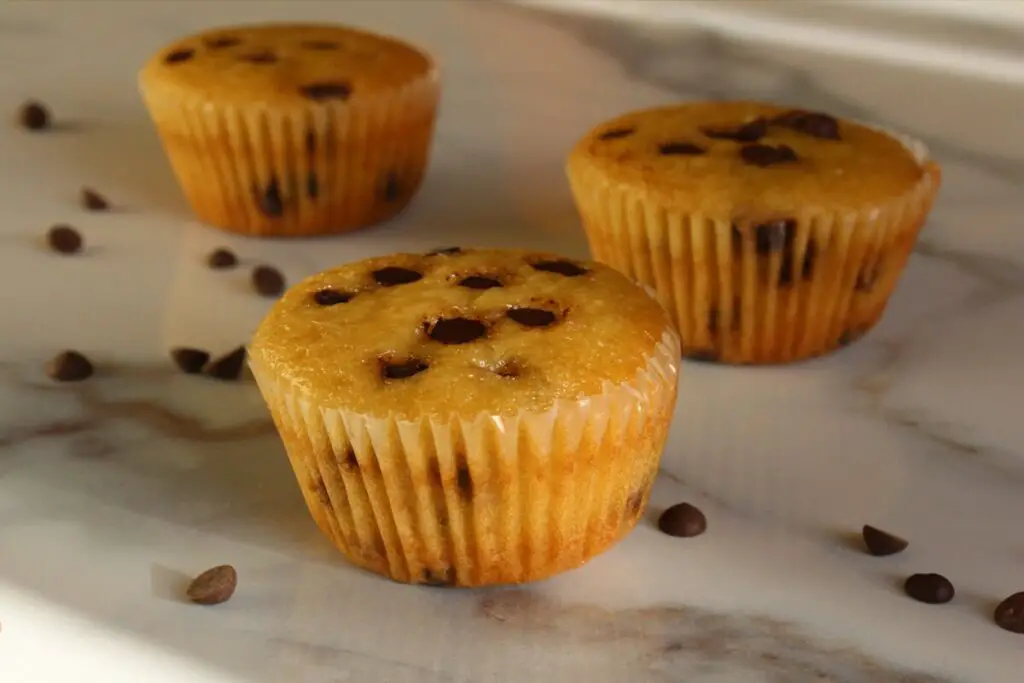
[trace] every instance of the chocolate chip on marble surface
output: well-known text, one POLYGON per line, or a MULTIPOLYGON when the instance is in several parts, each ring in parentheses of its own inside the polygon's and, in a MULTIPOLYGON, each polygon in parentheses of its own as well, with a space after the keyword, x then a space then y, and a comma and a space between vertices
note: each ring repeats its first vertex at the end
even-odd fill
POLYGON ((534 269, 539 271, 555 273, 568 277, 574 277, 583 275, 588 272, 586 268, 567 260, 545 260, 531 264, 534 269))
POLYGON ((48 109, 43 103, 36 101, 28 101, 21 105, 18 116, 19 123, 24 128, 31 131, 40 131, 49 128, 51 123, 51 117, 48 109))
POLYGON ((458 254, 462 252, 462 247, 447 247, 437 248, 430 251, 426 254, 427 256, 446 255, 453 255, 458 254))
POLYGON ((412 283, 421 280, 423 276, 420 272, 406 268, 395 266, 389 266, 372 271, 372 276, 377 284, 384 287, 388 287, 412 283))
POLYGON ((396 359, 385 358, 380 360, 381 368, 381 376, 386 381, 407 379, 416 375, 428 369, 429 365, 425 360, 413 357, 412 358, 396 359))
POLYGON ((192 580, 186 591, 187 598, 194 603, 207 606, 221 604, 230 599, 236 591, 238 579, 237 572, 232 565, 221 565, 206 570, 192 580))
POLYGON ((188 347, 178 347, 171 349, 170 354, 171 358, 177 367, 185 374, 199 374, 207 364, 210 358, 210 354, 206 351, 199 349, 188 347))
POLYGON ((755 246, 756 252, 761 255, 766 255, 779 251, 791 249, 796 235, 797 224, 795 220, 787 218, 761 223, 754 226, 755 246))
POLYGON ((307 174, 306 183, 306 190, 307 196, 311 199, 317 199, 319 196, 319 181, 315 172, 311 171, 307 174))
POLYGON ((333 100, 344 101, 348 99, 351 94, 351 84, 341 81, 327 81, 303 85, 300 89, 302 95, 312 100, 319 102, 324 102, 333 100))
POLYGON ((261 212, 266 216, 272 218, 280 218, 284 213, 284 199, 281 191, 280 184, 276 177, 272 177, 269 182, 263 190, 257 193, 257 203, 261 212))
POLYGON ((667 508, 658 519, 658 528, 664 533, 671 536, 688 538, 698 536, 704 533, 707 528, 707 519, 702 511, 689 503, 683 502, 667 508))
POLYGON ((72 350, 65 350, 48 361, 45 367, 46 374, 52 379, 59 382, 76 382, 85 380, 94 374, 94 366, 88 358, 79 352, 72 350))
POLYGON ((190 48, 183 48, 174 50, 166 55, 164 59, 165 63, 170 65, 182 63, 191 60, 195 54, 195 50, 190 48))
POLYGON ((1024 592, 1018 592, 1013 594, 1001 601, 995 609, 993 615, 996 625, 1005 630, 1013 633, 1024 634, 1024 592))
POLYGON ((502 283, 498 279, 477 275, 472 275, 461 279, 458 283, 459 286, 471 289, 483 290, 502 287, 502 283))
POLYGON ((605 141, 625 138, 631 135, 635 132, 635 128, 629 127, 627 128, 617 128, 608 130, 601 133, 597 136, 597 140, 605 141))
POLYGON ((331 288, 326 288, 314 292, 313 299, 318 305, 327 307, 349 302, 355 295, 354 293, 336 290, 331 288))
POLYGON ((241 44, 242 41, 238 38, 233 36, 219 36, 208 39, 203 43, 207 48, 215 50, 231 47, 241 44))
POLYGON ((82 188, 80 195, 80 200, 82 205, 86 210, 99 212, 100 211, 105 211, 110 209, 110 203, 106 198, 91 188, 82 188))
POLYGON ((273 267, 268 265, 259 265, 254 268, 251 275, 251 282, 254 289, 259 296, 270 297, 275 297, 279 296, 284 292, 285 286, 285 280, 280 271, 273 267))
POLYGON ((730 128, 708 128, 701 130, 706 136, 714 139, 729 140, 740 142, 756 142, 762 138, 767 132, 767 121, 761 117, 747 123, 730 128))
POLYGON ((556 314, 548 310, 538 308, 524 307, 511 307, 506 313, 507 317, 519 324, 525 327, 545 327, 554 323, 557 319, 556 314))
POLYGON ((692 156, 704 154, 706 150, 699 146, 691 143, 678 141, 674 141, 660 144, 658 148, 659 154, 663 156, 692 156))
POLYGON ((395 172, 388 172, 385 177, 382 184, 382 197, 385 202, 390 203, 398 200, 401 195, 401 188, 398 176, 395 172))
POLYGON ((447 345, 458 345, 472 342, 487 336, 487 327, 482 321, 461 317, 440 319, 431 324, 427 324, 427 335, 432 340, 447 345))
POLYGON ((871 525, 864 525, 862 529, 862 535, 866 548, 871 555, 878 556, 888 556, 896 554, 906 549, 910 543, 906 540, 871 525))
POLYGON ((276 54, 269 50, 264 50, 247 54, 241 56, 240 59, 255 64, 270 64, 278 61, 276 54))
POLYGON ((245 346, 240 346, 230 352, 212 361, 205 369, 205 374, 212 378, 225 381, 234 381, 240 379, 244 366, 247 352, 245 346))
POLYGON ((916 573, 907 578, 904 584, 904 590, 907 595, 917 601, 929 604, 944 604, 950 602, 956 594, 953 584, 945 577, 936 573, 916 573))
POLYGON ((50 249, 55 252, 67 255, 79 253, 82 249, 83 245, 83 240, 79 232, 70 226, 65 224, 60 224, 51 227, 47 233, 46 241, 50 249))
POLYGON ((839 123, 836 118, 823 113, 795 110, 774 118, 771 123, 820 139, 840 140, 839 123))
POLYGON ((758 143, 745 145, 740 150, 740 158, 749 165, 757 166, 762 168, 781 164, 790 163, 798 161, 798 157, 795 151, 790 146, 782 144, 773 146, 758 143))
POLYGON ((225 248, 216 248, 207 255, 206 262, 209 268, 214 269, 225 269, 232 268, 238 264, 238 258, 233 252, 225 248))

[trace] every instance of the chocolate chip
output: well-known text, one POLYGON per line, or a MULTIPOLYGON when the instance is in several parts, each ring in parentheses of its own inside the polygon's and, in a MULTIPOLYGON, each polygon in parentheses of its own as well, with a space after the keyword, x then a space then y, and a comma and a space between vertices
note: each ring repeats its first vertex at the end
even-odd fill
POLYGON ((742 248, 744 240, 744 235, 740 228, 734 223, 731 226, 731 237, 733 250, 738 252, 742 251, 742 248))
POLYGON ((212 269, 223 269, 232 268, 238 264, 238 258, 233 252, 225 248, 217 248, 208 255, 206 261, 208 266, 212 269))
POLYGON ((773 119, 773 123, 783 126, 819 139, 840 140, 839 124, 837 119, 827 114, 797 110, 789 112, 773 119))
POLYGON ((545 327, 551 325, 556 321, 557 317, 553 312, 542 309, 526 307, 512 307, 507 312, 507 316, 512 320, 526 327, 545 327))
POLYGON ((357 456, 353 448, 349 446, 342 461, 342 467, 349 472, 358 469, 359 465, 357 456))
POLYGON ((48 110, 42 103, 35 101, 29 101, 22 105, 19 112, 19 121, 21 126, 27 130, 36 131, 43 130, 50 127, 50 115, 48 110))
POLYGON ((756 252, 761 255, 768 255, 774 252, 791 249, 796 236, 797 222, 793 219, 782 219, 754 225, 755 247, 756 252))
POLYGON ((522 367, 516 360, 506 360, 499 363, 492 368, 491 369, 493 373, 503 378, 512 379, 520 377, 522 373, 522 367))
POLYGON ((462 252, 462 247, 444 247, 442 248, 438 248, 431 251, 426 254, 427 256, 444 255, 452 255, 457 254, 462 252))
POLYGON ((256 64, 266 64, 278 62, 277 56, 272 52, 268 50, 242 55, 240 59, 256 64))
POLYGON ((863 266, 858 273, 855 289, 860 292, 870 292, 877 282, 881 275, 882 269, 879 263, 875 262, 863 266))
POLYGON ((427 326, 428 337, 434 341, 448 345, 457 345, 471 342, 486 336, 488 327, 479 320, 457 317, 453 318, 441 319, 427 326))
POLYGON ((320 102, 332 100, 337 100, 344 101, 348 99, 351 93, 351 87, 348 83, 339 81, 333 82, 321 82, 304 85, 300 88, 300 92, 307 98, 320 102))
POLYGON ((868 525, 864 525, 862 529, 862 534, 865 545, 870 554, 878 557, 893 555, 903 551, 908 547, 909 543, 904 539, 872 526, 868 525))
POLYGON ((46 364, 45 371, 50 378, 59 382, 76 382, 85 380, 94 374, 94 368, 90 360, 82 354, 73 350, 66 350, 54 357, 46 364))
POLYGON ((178 64, 192 59, 195 53, 194 49, 188 48, 184 48, 182 49, 178 49, 171 52, 166 55, 164 60, 166 64, 178 64))
POLYGON ((669 142, 660 144, 658 148, 659 154, 667 156, 676 155, 685 155, 689 156, 696 155, 700 155, 705 153, 705 149, 692 143, 684 142, 669 142))
POLYGON ((684 352, 683 356, 690 361, 710 363, 717 363, 720 359, 719 353, 714 349, 697 349, 684 352))
MULTIPOLYGON (((804 280, 808 280, 812 279, 814 266, 817 255, 817 248, 815 242, 811 241, 806 246, 800 266, 800 277, 804 280)), ((794 255, 790 249, 784 256, 780 266, 778 281, 779 286, 789 286, 793 284, 794 280, 794 255)))
POLYGON ((396 172, 389 172, 384 179, 382 191, 382 196, 385 202, 390 203, 398 200, 401 195, 401 189, 396 172))
POLYGON ((1006 598, 995 608, 993 617, 996 624, 1001 628, 1007 631, 1020 634, 1024 634, 1024 592, 1018 592, 1006 598))
POLYGON ((251 277, 251 282, 254 289, 260 296, 269 297, 275 297, 279 296, 284 292, 285 286, 285 280, 282 274, 276 268, 266 265, 259 265, 253 269, 251 277))
POLYGON ((206 351, 200 349, 185 347, 178 347, 170 350, 170 355, 173 361, 180 370, 186 374, 199 374, 209 361, 210 354, 206 351))
POLYGON ((548 261, 542 261, 531 264, 535 270, 560 274, 569 277, 575 277, 587 273, 586 269, 570 261, 564 260, 550 260, 548 261))
POLYGON ((276 177, 272 177, 268 185, 259 194, 257 202, 260 210, 264 215, 273 218, 278 218, 282 216, 284 212, 284 202, 281 191, 280 185, 276 177))
POLYGON ((428 363, 420 359, 414 358, 410 358, 402 361, 384 360, 381 361, 381 373, 382 377, 385 381, 409 378, 424 371, 429 367, 428 363))
POLYGON ((421 577, 420 584, 435 587, 447 587, 456 585, 456 574, 453 568, 448 567, 438 570, 424 569, 421 573, 421 577))
POLYGON ((241 39, 231 36, 222 36, 209 39, 204 44, 211 49, 221 49, 235 46, 241 43, 241 39))
POLYGON ((378 285, 388 287, 413 283, 423 278, 422 274, 413 270, 401 267, 393 266, 389 266, 373 271, 372 276, 378 285))
POLYGON ((707 317, 707 331, 714 337, 718 331, 718 325, 719 313, 717 308, 713 307, 709 309, 707 317))
POLYGON ((706 517, 702 511, 690 504, 685 502, 671 506, 662 513, 658 521, 658 528, 665 534, 676 537, 693 537, 701 535, 706 531, 707 525, 706 517))
POLYGON ((234 381, 239 379, 242 373, 246 357, 246 350, 244 346, 241 346, 228 353, 212 361, 205 369, 205 374, 211 378, 226 381, 234 381))
POLYGON ((936 573, 916 573, 907 578, 904 584, 905 593, 914 600, 929 604, 944 604, 950 602, 955 594, 954 585, 945 577, 936 573))
POLYGON ((188 587, 186 593, 188 599, 197 604, 204 605, 215 605, 225 602, 231 598, 236 590, 238 577, 235 568, 229 565, 222 565, 206 570, 193 580, 188 587))
POLYGON ((86 209, 90 211, 105 211, 109 209, 110 205, 107 199, 94 190, 87 188, 82 188, 80 195, 81 204, 86 209))
POLYGON ((597 136, 597 140, 605 141, 619 139, 627 137, 631 135, 635 132, 635 128, 630 127, 628 128, 621 128, 611 129, 602 133, 597 136))
POLYGON ((83 244, 83 240, 80 234, 73 228, 67 225, 62 224, 51 227, 47 234, 47 243, 50 249, 61 254, 74 254, 81 251, 83 244))
POLYGON ((319 186, 318 179, 315 173, 311 171, 307 176, 306 185, 307 196, 311 199, 316 199, 319 195, 319 186))
POLYGON ((714 139, 730 140, 740 142, 756 142, 762 138, 767 132, 767 122, 764 118, 759 118, 733 128, 712 129, 714 128, 703 129, 702 132, 707 136, 714 139))
POLYGON ((317 146, 317 134, 311 130, 306 132, 304 140, 306 152, 311 155, 316 153, 317 146))
POLYGON ((763 144, 750 144, 743 146, 740 150, 740 157, 747 164, 760 167, 766 167, 774 165, 795 162, 799 160, 795 151, 787 145, 782 144, 774 146, 763 144))
POLYGON ((502 283, 498 280, 493 278, 476 275, 472 275, 464 278, 458 282, 458 286, 479 290, 502 287, 502 283))
POLYGON ((331 50, 338 49, 339 46, 336 42, 324 40, 305 40, 301 42, 302 47, 313 50, 331 50))
POLYGON ((469 499, 473 497, 474 485, 469 467, 463 456, 458 458, 459 463, 456 469, 456 482, 459 492, 464 498, 469 499))
POLYGON ((316 291, 313 296, 315 302, 322 306, 332 306, 349 302, 356 294, 340 291, 328 288, 316 291))

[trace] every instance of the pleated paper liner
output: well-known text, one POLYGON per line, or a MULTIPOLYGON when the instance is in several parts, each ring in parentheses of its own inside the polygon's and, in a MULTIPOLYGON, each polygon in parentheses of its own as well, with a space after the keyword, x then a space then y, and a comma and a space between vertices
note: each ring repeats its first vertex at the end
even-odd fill
POLYGON ((201 98, 192 99, 154 83, 143 84, 143 95, 177 180, 198 219, 209 225, 240 234, 268 237, 299 237, 351 231, 386 220, 406 207, 420 188, 428 162, 440 89, 435 72, 404 87, 339 103, 331 101, 306 105, 255 104, 246 106, 222 106, 201 98))
POLYGON ((352 563, 402 582, 459 586, 524 583, 577 567, 609 547, 634 527, 647 505, 676 400, 679 348, 676 334, 668 330, 632 383, 608 386, 603 393, 578 401, 560 401, 544 413, 523 412, 510 418, 483 414, 467 419, 435 414, 405 420, 316 407, 265 370, 255 355, 250 365, 278 428, 310 512, 320 528, 352 563))
MULTIPOLYGON (((593 258, 654 289, 681 336, 683 356, 708 361, 763 364, 792 362, 828 353, 861 337, 878 322, 899 279, 941 184, 939 167, 922 156, 923 178, 907 195, 885 205, 865 207, 861 212, 832 214, 796 209, 789 217, 750 224, 658 206, 625 185, 608 183, 599 173, 581 164, 570 165, 569 178, 593 258)), ((924 156, 923 145, 907 141, 907 147, 924 156)))

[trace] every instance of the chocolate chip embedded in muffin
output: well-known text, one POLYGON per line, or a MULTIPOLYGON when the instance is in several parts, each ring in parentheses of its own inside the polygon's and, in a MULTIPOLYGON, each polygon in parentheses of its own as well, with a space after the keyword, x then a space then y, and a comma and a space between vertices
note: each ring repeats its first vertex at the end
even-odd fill
POLYGON ((407 379, 425 371, 429 368, 429 364, 425 360, 418 358, 412 358, 396 359, 389 358, 380 360, 381 372, 381 377, 386 381, 407 379))
MULTIPOLYGON (((795 243, 783 255, 779 270, 778 281, 779 286, 785 287, 794 284, 797 278, 795 270, 796 264, 795 243)), ((799 277, 804 280, 812 280, 817 256, 817 244, 811 239, 806 246, 799 265, 799 277)))
POLYGON ((829 115, 821 113, 795 110, 774 118, 771 123, 823 140, 840 140, 839 124, 837 119, 829 115))
POLYGON ((263 50, 239 56, 239 59, 255 64, 272 64, 278 61, 277 55, 273 52, 269 50, 263 50))
POLYGON ((502 287, 501 281, 490 277, 479 275, 473 275, 462 278, 458 282, 458 286, 464 287, 470 289, 483 290, 502 287))
POLYGON ((659 154, 663 156, 691 156, 704 154, 706 150, 699 146, 688 142, 674 141, 660 144, 658 148, 659 154))
POLYGON ((427 256, 446 255, 453 255, 461 253, 463 251, 461 247, 445 247, 441 248, 437 248, 426 253, 427 256))
POLYGON ((342 81, 327 81, 305 84, 300 89, 301 93, 306 97, 317 102, 338 101, 344 101, 348 99, 352 93, 352 89, 349 83, 342 81))
POLYGON ((790 146, 782 144, 776 145, 770 145, 757 143, 745 145, 740 149, 740 157, 746 164, 764 168, 781 164, 792 163, 798 161, 798 157, 795 151, 790 146))
POLYGON ((546 327, 551 325, 557 321, 558 317, 554 312, 544 309, 528 307, 511 307, 506 313, 507 317, 525 327, 546 327))
POLYGON ((472 342, 485 337, 487 333, 487 327, 482 321, 461 317, 443 318, 427 325, 427 335, 432 340, 447 345, 458 345, 472 342))
POLYGON ((701 130, 706 136, 713 139, 728 140, 739 142, 756 142, 766 135, 768 128, 767 121, 763 118, 758 118, 752 121, 730 128, 705 128, 701 130))
POLYGON ((758 254, 765 255, 784 250, 791 249, 796 236, 797 224, 795 219, 786 218, 758 224, 754 226, 755 249, 758 254))
POLYGON ((635 128, 615 128, 598 134, 597 139, 603 141, 621 139, 630 136, 635 132, 635 128))
POLYGON ((401 198, 401 187, 397 173, 392 171, 387 173, 384 178, 382 185, 382 191, 381 196, 386 203, 394 202, 401 198))
POLYGON ((423 276, 420 272, 407 268, 394 266, 389 266, 373 271, 372 276, 376 283, 383 287, 389 287, 412 283, 421 280, 423 276))
POLYGON ((349 302, 355 295, 354 293, 336 290, 337 289, 325 288, 315 292, 313 296, 314 300, 318 305, 327 307, 349 302))
POLYGON ((283 216, 285 208, 285 204, 280 185, 277 177, 272 177, 265 187, 256 192, 257 205, 262 213, 269 218, 279 218, 283 216))
POLYGON ((535 270, 559 274, 568 277, 575 277, 583 275, 587 273, 587 269, 577 264, 567 260, 545 260, 531 264, 535 270))
POLYGON ((163 58, 165 63, 170 65, 182 63, 191 60, 195 55, 195 50, 190 48, 182 48, 171 51, 163 58))
POLYGON ((232 47, 241 44, 241 39, 233 36, 217 36, 204 40, 204 45, 211 50, 217 50, 232 47))

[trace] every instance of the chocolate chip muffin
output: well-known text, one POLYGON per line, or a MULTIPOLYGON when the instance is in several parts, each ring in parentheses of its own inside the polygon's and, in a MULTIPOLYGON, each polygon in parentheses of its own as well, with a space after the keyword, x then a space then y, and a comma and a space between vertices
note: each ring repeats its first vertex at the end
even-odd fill
POLYGON ((401 582, 470 586, 533 581, 578 566, 610 546, 635 526, 646 505, 675 404, 679 345, 664 309, 646 293, 610 267, 525 251, 445 250, 429 254, 398 254, 350 264, 311 277, 288 291, 258 328, 249 350, 251 367, 275 421, 311 513, 321 529, 352 562, 401 582))
POLYGON ((341 26, 292 24, 270 24, 216 29, 178 40, 152 57, 140 73, 140 88, 178 180, 200 221, 223 229, 253 236, 304 236, 349 231, 385 220, 402 210, 418 190, 427 165, 439 92, 437 70, 428 54, 397 40, 341 26))
POLYGON ((566 169, 594 257, 655 289, 680 333, 684 355, 697 359, 735 363, 783 363, 820 355, 851 342, 872 328, 882 315, 940 186, 940 169, 921 144, 892 133, 818 113, 753 102, 712 102, 679 105, 631 113, 595 127, 572 150, 566 169))

